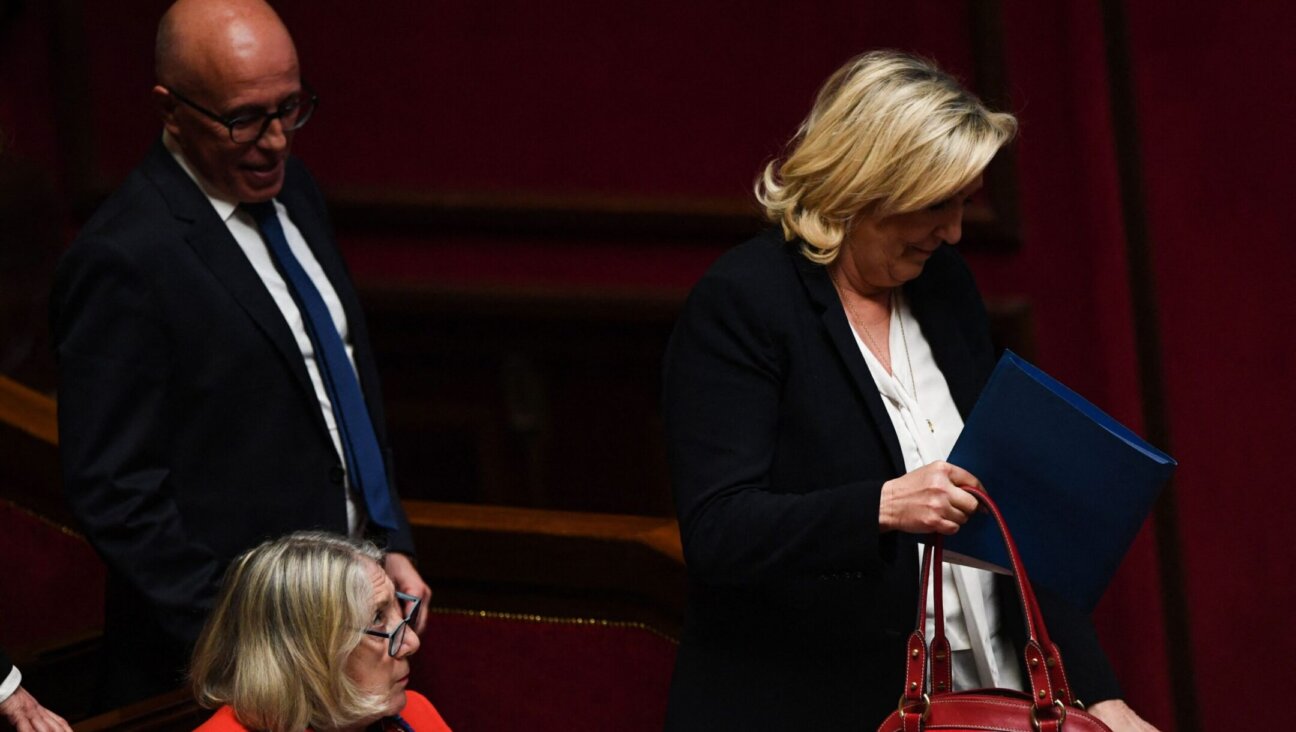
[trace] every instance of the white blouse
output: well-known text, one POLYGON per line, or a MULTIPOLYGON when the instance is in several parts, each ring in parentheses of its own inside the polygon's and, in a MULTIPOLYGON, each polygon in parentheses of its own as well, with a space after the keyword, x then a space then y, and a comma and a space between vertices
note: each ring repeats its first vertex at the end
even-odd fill
MULTIPOLYGON (((964 424, 929 346, 900 291, 894 291, 888 341, 893 373, 889 374, 851 325, 858 346, 864 357, 898 437, 907 473, 949 456, 964 424)), ((993 589, 993 574, 981 570, 947 563, 942 566, 946 634, 953 652, 953 680, 956 688, 1000 687, 1022 689, 1022 682, 1011 641, 1000 632, 1000 619, 993 589)), ((927 638, 931 638, 935 628, 934 601, 930 588, 927 593, 927 638)))

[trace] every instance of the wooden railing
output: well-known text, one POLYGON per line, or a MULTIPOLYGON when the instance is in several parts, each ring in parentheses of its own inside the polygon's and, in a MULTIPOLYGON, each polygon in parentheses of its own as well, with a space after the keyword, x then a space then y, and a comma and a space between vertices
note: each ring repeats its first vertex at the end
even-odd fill
POLYGON ((418 501, 403 502, 419 549, 422 573, 435 592, 433 604, 444 607, 528 613, 564 617, 588 617, 639 622, 671 637, 679 637, 685 602, 685 572, 679 533, 675 519, 418 501))
MULTIPOLYGON (((546 606, 551 613, 600 612, 600 604, 648 604, 652 611, 639 617, 669 634, 676 634, 683 607, 683 557, 677 523, 669 518, 420 501, 403 502, 420 548, 423 570, 429 582, 446 586, 438 601, 454 605, 481 604, 489 594, 502 599, 501 588, 523 586, 532 590, 528 599, 513 598, 492 609, 517 610, 508 603, 535 601, 549 589, 573 596, 569 602, 546 606)), ((45 446, 58 445, 55 400, 0 375, 0 422, 45 446)), ((55 484, 38 486, 6 485, 2 490, 9 499, 67 527, 72 523, 55 484)), ((8 452, 7 462, 32 457, 31 446, 21 445, 8 452)), ((23 464, 52 462, 53 454, 36 454, 23 464)), ((52 464, 40 479, 46 484, 58 481, 52 464)))
POLYGON ((73 519, 62 496, 57 454, 58 434, 55 400, 48 396, 0 374, 0 477, 0 497, 62 526, 72 526, 73 519))
POLYGON ((0 374, 0 422, 15 428, 50 445, 57 445, 58 437, 55 401, 50 397, 27 387, 0 374))
MULTIPOLYGON (((434 590, 433 604, 443 608, 524 613, 531 616, 599 618, 640 623, 669 636, 678 637, 684 607, 685 577, 679 532, 671 518, 573 512, 424 501, 403 502, 420 549, 420 570, 434 590)), ((42 485, 5 485, 14 501, 65 526, 72 524, 58 490, 55 451, 58 439, 55 400, 0 375, 0 438, 13 444, 0 451, 6 468, 11 465, 43 465, 42 485)), ((80 732, 189 729, 204 716, 183 691, 82 721, 74 727, 80 732)))

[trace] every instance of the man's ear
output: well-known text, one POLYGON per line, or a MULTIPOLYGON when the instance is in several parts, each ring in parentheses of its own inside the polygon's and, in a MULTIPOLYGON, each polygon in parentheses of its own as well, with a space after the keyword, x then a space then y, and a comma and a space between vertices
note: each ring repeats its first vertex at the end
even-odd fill
POLYGON ((176 117, 178 102, 167 88, 161 85, 155 85, 151 90, 150 95, 154 105, 163 121, 165 130, 174 137, 179 137, 179 126, 176 117))

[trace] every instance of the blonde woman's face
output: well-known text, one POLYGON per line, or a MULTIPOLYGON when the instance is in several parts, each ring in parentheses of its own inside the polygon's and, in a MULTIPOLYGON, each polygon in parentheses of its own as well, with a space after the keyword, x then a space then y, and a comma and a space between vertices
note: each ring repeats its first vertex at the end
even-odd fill
MULTIPOLYGON (((346 674, 365 691, 382 697, 388 702, 384 716, 391 716, 401 711, 406 703, 405 691, 410 671, 408 659, 419 648, 420 642, 412 626, 406 628, 401 646, 395 658, 388 654, 388 639, 366 634, 346 661, 346 674)), ((379 631, 392 631, 404 618, 403 606, 397 599, 392 581, 377 563, 366 562, 373 589, 373 596, 369 616, 369 628, 379 631)))
POLYGON ((926 262, 943 243, 955 244, 960 240, 963 216, 968 201, 983 185, 979 178, 947 199, 924 209, 877 218, 864 216, 857 217, 844 243, 843 255, 850 261, 841 263, 855 271, 857 280, 871 287, 882 289, 897 287, 919 276, 926 262))

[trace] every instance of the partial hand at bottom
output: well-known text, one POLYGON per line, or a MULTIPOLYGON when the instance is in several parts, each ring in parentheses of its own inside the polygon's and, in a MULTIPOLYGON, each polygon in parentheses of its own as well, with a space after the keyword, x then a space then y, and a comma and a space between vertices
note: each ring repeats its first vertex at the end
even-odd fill
POLYGON ((1115 732, 1158 732, 1157 728, 1149 724, 1135 713, 1123 700, 1115 699, 1100 702, 1088 707, 1087 711, 1109 726, 1115 732))
POLYGON ((71 732, 71 728, 63 718, 40 705, 34 697, 21 686, 0 705, 0 716, 9 722, 19 732, 71 732))
MULTIPOLYGON (((423 580, 409 557, 399 553, 388 553, 385 558, 384 569, 392 580, 397 591, 421 598, 425 606, 429 603, 432 593, 431 589, 423 580)), ((422 633, 427 621, 428 613, 423 611, 414 627, 415 633, 422 633)))

